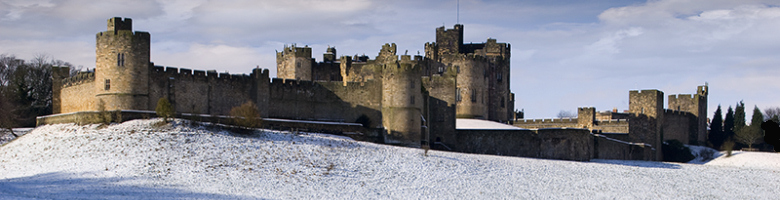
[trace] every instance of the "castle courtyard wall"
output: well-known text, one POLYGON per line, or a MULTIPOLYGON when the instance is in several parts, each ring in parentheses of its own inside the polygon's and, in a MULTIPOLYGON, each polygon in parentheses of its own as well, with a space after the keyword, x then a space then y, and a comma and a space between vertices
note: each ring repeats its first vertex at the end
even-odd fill
POLYGON ((217 115, 228 115, 231 109, 249 101, 255 101, 251 95, 255 82, 250 76, 244 75, 233 75, 225 73, 219 74, 214 72, 206 73, 197 70, 181 69, 170 67, 165 68, 161 67, 155 67, 150 75, 149 92, 149 110, 155 110, 159 98, 166 98, 172 103, 177 113, 193 113, 217 115))
POLYGON ((354 122, 362 115, 366 115, 371 121, 370 127, 380 127, 382 120, 380 111, 381 97, 381 82, 377 81, 357 82, 349 82, 345 87, 343 82, 337 81, 299 81, 293 80, 273 79, 269 89, 269 94, 268 117, 278 118, 331 121, 354 122))
POLYGON ((61 113, 65 113, 83 111, 89 111, 97 109, 96 105, 95 90, 95 82, 93 78, 91 81, 87 81, 83 82, 73 85, 63 87, 60 94, 61 102, 61 113))
POLYGON ((585 161, 590 160, 593 156, 593 139, 588 129, 569 129, 505 130, 457 129, 457 139, 458 143, 452 147, 454 151, 469 153, 489 154, 498 155, 526 157, 585 161))

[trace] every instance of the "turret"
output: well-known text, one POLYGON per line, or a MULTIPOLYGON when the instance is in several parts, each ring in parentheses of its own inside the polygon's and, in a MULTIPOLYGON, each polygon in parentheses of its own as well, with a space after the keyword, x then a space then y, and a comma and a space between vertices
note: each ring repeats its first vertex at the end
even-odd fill
POLYGON ((397 144, 408 146, 419 147, 422 135, 422 119, 423 99, 421 81, 421 66, 408 55, 403 55, 399 61, 396 52, 396 48, 395 44, 385 44, 376 60, 382 67, 382 113, 383 125, 386 131, 385 138, 385 143, 397 144))
POLYGON ((61 91, 63 84, 63 79, 64 79, 69 77, 70 67, 65 66, 65 67, 54 66, 52 69, 52 114, 56 114, 61 113, 62 109, 61 95, 61 91))
POLYGON ((146 110, 150 109, 148 105, 150 54, 150 34, 147 32, 133 32, 131 19, 127 18, 114 17, 109 19, 107 25, 107 31, 101 32, 96 35, 96 47, 95 92, 98 102, 102 101, 106 110, 146 110))
POLYGON ((456 24, 453 29, 445 29, 445 27, 441 27, 437 28, 436 33, 436 43, 438 46, 438 53, 443 55, 450 54, 456 54, 460 53, 463 43, 463 25, 459 24, 456 24))
POLYGON ((301 47, 297 47, 294 45, 289 46, 285 46, 283 52, 277 52, 277 77, 283 79, 290 79, 303 80, 312 81, 312 69, 313 61, 312 57, 311 48, 307 46, 301 47))

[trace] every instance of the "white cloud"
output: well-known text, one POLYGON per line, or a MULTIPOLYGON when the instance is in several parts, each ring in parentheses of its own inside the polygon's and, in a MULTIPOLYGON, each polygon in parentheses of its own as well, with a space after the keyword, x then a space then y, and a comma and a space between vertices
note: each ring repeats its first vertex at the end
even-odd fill
POLYGON ((275 55, 259 51, 257 48, 242 46, 234 46, 191 43, 185 51, 173 51, 157 50, 153 47, 152 61, 157 65, 202 70, 217 70, 221 72, 227 71, 234 74, 250 73, 253 68, 257 67, 266 68, 272 71, 272 75, 275 74, 275 66, 260 66, 261 63, 275 62, 275 55))

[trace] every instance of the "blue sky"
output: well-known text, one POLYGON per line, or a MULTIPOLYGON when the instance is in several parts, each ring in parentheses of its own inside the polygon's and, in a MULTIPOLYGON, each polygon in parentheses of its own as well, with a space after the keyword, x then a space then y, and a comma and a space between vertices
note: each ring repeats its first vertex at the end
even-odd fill
MULTIPOLYGON (((592 106, 599 110, 628 109, 628 91, 636 89, 659 89, 668 94, 694 94, 698 85, 708 83, 710 87, 709 112, 710 117, 719 103, 726 107, 744 99, 749 114, 755 104, 762 109, 772 106, 780 106, 780 66, 780 1, 741 0, 569 1, 494 1, 460 0, 460 23, 465 25, 465 41, 479 43, 490 37, 512 45, 511 89, 516 95, 516 108, 526 110, 526 118, 552 118, 562 110, 574 112, 577 107, 592 106)), ((428 1, 397 0, 393 1, 349 0, 315 1, 299 0, 277 1, 236 0, 220 1, 199 0, 161 1, 143 0, 135 1, 39 0, 0 0, 0 54, 12 54, 27 60, 40 53, 87 68, 94 68, 95 54, 95 34, 106 29, 106 19, 116 16, 133 18, 135 30, 151 32, 152 38, 152 61, 158 65, 236 73, 247 73, 254 67, 268 68, 275 77, 275 52, 292 43, 311 46, 318 61, 327 46, 336 46, 339 55, 365 54, 374 57, 384 43, 398 43, 399 51, 408 50, 411 55, 423 50, 424 42, 435 41, 435 28, 443 25, 450 29, 456 22, 456 0, 428 1)))

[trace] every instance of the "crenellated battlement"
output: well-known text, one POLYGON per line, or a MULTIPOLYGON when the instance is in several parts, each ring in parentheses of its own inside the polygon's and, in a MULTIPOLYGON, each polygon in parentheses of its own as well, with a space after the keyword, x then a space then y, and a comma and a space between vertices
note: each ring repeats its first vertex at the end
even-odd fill
POLYGON ((127 18, 116 17, 108 19, 107 28, 108 31, 112 31, 127 30, 132 31, 132 18, 127 18))
POLYGON ((79 72, 77 75, 62 79, 62 86, 63 88, 73 86, 80 85, 86 83, 94 82, 95 80, 95 73, 93 72, 79 72))
POLYGON ((215 70, 202 71, 204 70, 193 70, 185 68, 154 66, 152 69, 152 76, 164 76, 176 79, 207 81, 237 82, 240 83, 250 83, 256 79, 269 80, 269 73, 268 69, 264 69, 258 68, 254 69, 250 75, 244 74, 217 73, 215 70))
POLYGON ((277 53, 277 59, 283 58, 285 56, 302 57, 307 58, 311 58, 312 56, 312 49, 307 45, 303 47, 298 47, 294 44, 293 44, 289 46, 285 45, 282 51, 278 52, 277 53))
POLYGON ((691 100, 696 98, 693 95, 689 94, 675 94, 673 95, 669 95, 668 97, 670 101, 673 99, 677 100, 678 99, 685 100, 689 99, 691 100))

